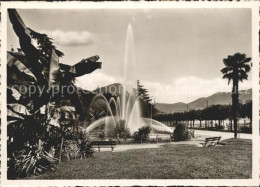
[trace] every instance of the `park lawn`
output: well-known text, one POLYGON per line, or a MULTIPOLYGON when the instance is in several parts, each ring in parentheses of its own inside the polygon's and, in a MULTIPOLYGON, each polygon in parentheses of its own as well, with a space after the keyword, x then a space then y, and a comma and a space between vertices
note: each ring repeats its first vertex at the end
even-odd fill
POLYGON ((251 178, 252 158, 252 141, 243 139, 231 139, 222 141, 227 145, 222 146, 205 148, 201 147, 196 147, 192 145, 180 145, 166 144, 160 148, 148 149, 138 149, 119 152, 97 152, 94 157, 80 160, 75 160, 64 162, 58 165, 56 170, 34 178, 39 179, 242 179, 251 178))

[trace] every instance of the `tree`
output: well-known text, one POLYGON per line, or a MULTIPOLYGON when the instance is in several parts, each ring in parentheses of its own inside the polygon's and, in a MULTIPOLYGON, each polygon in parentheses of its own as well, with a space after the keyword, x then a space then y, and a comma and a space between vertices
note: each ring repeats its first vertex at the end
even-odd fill
POLYGON ((140 100, 140 102, 142 110, 142 116, 145 117, 152 117, 152 114, 155 114, 157 110, 156 109, 154 105, 151 101, 152 101, 152 98, 149 96, 147 88, 146 90, 143 85, 141 85, 139 80, 137 80, 137 94, 140 100))
POLYGON ((147 103, 151 102, 152 99, 150 97, 148 93, 148 90, 144 88, 144 86, 140 84, 140 82, 141 81, 137 80, 137 90, 138 96, 147 102, 147 103))
POLYGON ((240 111, 240 115, 242 118, 246 118, 246 117, 250 119, 250 125, 252 125, 252 101, 249 101, 243 105, 241 105, 240 111))
POLYGON ((173 134, 174 140, 175 141, 184 141, 189 139, 188 125, 186 124, 178 124, 174 130, 173 134))
POLYGON ((223 75, 223 79, 228 79, 228 85, 232 79, 233 86, 232 84, 232 96, 231 94, 232 100, 232 116, 234 123, 234 137, 237 138, 237 121, 238 115, 239 95, 239 91, 238 93, 239 85, 239 81, 243 82, 243 80, 247 80, 248 76, 248 72, 251 70, 249 63, 251 60, 251 58, 247 58, 245 54, 237 53, 232 56, 229 55, 228 57, 223 59, 223 62, 225 66, 221 71, 223 75))
POLYGON ((139 127, 138 131, 134 132, 133 137, 134 141, 138 141, 138 142, 142 143, 148 139, 149 137, 149 135, 151 131, 151 127, 147 126, 144 126, 140 128, 139 127))
POLYGON ((187 117, 186 115, 187 118, 186 119, 188 122, 188 124, 190 120, 192 122, 191 127, 194 127, 195 120, 198 118, 197 115, 197 114, 196 110, 191 110, 187 112, 186 113, 187 117))

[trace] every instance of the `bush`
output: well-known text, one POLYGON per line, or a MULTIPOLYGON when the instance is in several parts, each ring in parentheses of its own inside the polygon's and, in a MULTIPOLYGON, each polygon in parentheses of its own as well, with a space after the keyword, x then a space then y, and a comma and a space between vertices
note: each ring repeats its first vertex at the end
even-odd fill
POLYGON ((85 131, 83 131, 78 134, 78 145, 80 149, 79 151, 80 157, 81 158, 85 158, 93 156, 94 152, 94 148, 93 150, 91 143, 90 138, 85 131))
POLYGON ((8 158, 8 178, 21 178, 28 177, 34 175, 34 176, 39 175, 47 171, 54 170, 55 165, 58 161, 58 159, 54 158, 52 154, 50 154, 44 150, 42 146, 43 144, 36 146, 30 146, 21 150, 14 152, 11 157, 8 158))
POLYGON ((224 126, 217 126, 217 129, 222 130, 224 130, 224 126))
POLYGON ((182 141, 190 139, 188 130, 188 126, 185 124, 178 124, 174 130, 173 135, 174 141, 182 141))
POLYGON ((252 133, 252 127, 242 126, 244 127, 240 127, 240 131, 243 133, 252 133))
POLYGON ((131 137, 131 136, 130 132, 128 128, 126 128, 126 122, 125 120, 121 120, 120 119, 119 124, 117 124, 115 129, 114 132, 114 137, 117 138, 126 139, 131 137))
POLYGON ((63 145, 62 156, 62 160, 70 160, 77 159, 79 156, 79 147, 77 143, 77 141, 73 140, 65 140, 63 145))
POLYGON ((79 132, 73 132, 70 136, 70 138, 65 140, 64 143, 62 155, 63 155, 63 159, 71 160, 80 158, 81 159, 93 156, 94 152, 94 149, 92 148, 90 140, 88 136, 85 132, 81 131, 79 132))
POLYGON ((151 128, 149 126, 146 126, 139 128, 138 131, 133 134, 133 137, 134 141, 141 142, 141 143, 145 141, 149 138, 149 135, 151 131, 151 128))

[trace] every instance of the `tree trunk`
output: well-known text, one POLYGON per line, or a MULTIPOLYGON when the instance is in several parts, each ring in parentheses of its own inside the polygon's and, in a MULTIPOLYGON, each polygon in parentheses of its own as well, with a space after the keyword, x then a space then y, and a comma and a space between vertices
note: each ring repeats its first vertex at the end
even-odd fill
POLYGON ((201 119, 200 121, 200 130, 202 128, 201 119))
POLYGON ((61 162, 62 152, 62 150, 64 138, 62 136, 60 149, 59 158, 59 164, 61 162))
POLYGON ((239 96, 238 93, 238 81, 235 77, 233 80, 232 96, 232 109, 233 113, 234 127, 234 138, 237 138, 237 119, 238 113, 237 115, 238 111, 239 96))

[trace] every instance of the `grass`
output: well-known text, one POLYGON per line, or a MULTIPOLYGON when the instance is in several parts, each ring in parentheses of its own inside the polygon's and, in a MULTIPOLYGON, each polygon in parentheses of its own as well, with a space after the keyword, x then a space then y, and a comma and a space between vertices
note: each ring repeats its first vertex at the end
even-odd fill
POLYGON ((252 156, 252 141, 243 139, 231 139, 222 141, 227 145, 223 146, 203 148, 190 145, 178 145, 166 144, 160 148, 150 149, 138 149, 121 152, 104 152, 96 153, 94 157, 81 160, 75 160, 62 163, 56 167, 56 171, 47 173, 43 175, 33 178, 40 179, 240 179, 251 178, 252 156))

